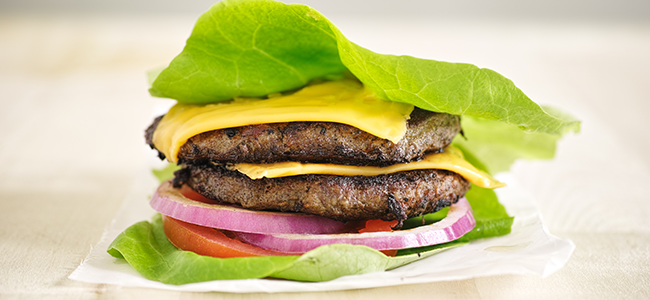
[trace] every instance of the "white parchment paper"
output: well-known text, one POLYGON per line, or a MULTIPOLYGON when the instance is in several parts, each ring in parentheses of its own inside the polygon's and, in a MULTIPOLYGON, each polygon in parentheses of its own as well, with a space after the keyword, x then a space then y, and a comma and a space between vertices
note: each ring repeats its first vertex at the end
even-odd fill
POLYGON ((149 220, 155 212, 148 205, 148 199, 158 184, 148 170, 142 171, 115 219, 86 259, 69 277, 74 280, 92 283, 112 284, 126 286, 155 288, 179 291, 216 291, 240 293, 321 291, 355 289, 418 283, 466 279, 476 277, 503 274, 535 274, 542 277, 548 276, 565 265, 575 248, 574 244, 569 240, 560 239, 548 233, 541 220, 530 195, 518 186, 516 180, 506 173, 497 175, 498 179, 507 183, 508 187, 496 190, 499 198, 510 214, 515 216, 512 233, 505 236, 474 241, 467 245, 449 250, 433 256, 390 271, 340 277, 329 282, 308 283, 270 279, 231 280, 196 283, 176 286, 148 280, 142 277, 124 259, 115 259, 106 252, 107 247, 117 235, 132 224, 144 220, 149 220))

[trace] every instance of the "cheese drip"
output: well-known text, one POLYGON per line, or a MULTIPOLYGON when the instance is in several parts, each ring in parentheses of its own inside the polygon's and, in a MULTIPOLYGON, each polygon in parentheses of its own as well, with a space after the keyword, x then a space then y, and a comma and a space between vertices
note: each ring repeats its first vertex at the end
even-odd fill
POLYGON ((449 146, 441 153, 429 154, 424 156, 422 160, 406 163, 397 164, 385 167, 360 166, 290 162, 285 162, 266 164, 257 164, 241 163, 228 166, 229 169, 238 171, 246 175, 251 179, 270 178, 293 176, 309 174, 322 174, 348 176, 374 176, 412 170, 425 169, 441 169, 451 171, 460 175, 470 182, 480 187, 493 189, 494 188, 504 187, 505 183, 500 182, 487 173, 476 168, 464 159, 462 152, 453 146, 449 146))
POLYGON ((326 82, 309 86, 289 95, 269 95, 269 99, 240 98, 228 103, 201 105, 176 104, 163 118, 154 133, 153 144, 172 162, 177 162, 180 148, 190 138, 201 133, 213 130, 259 124, 299 121, 332 122, 346 124, 396 143, 404 137, 406 130, 406 123, 414 107, 408 104, 380 100, 376 95, 357 81, 348 80, 326 82))

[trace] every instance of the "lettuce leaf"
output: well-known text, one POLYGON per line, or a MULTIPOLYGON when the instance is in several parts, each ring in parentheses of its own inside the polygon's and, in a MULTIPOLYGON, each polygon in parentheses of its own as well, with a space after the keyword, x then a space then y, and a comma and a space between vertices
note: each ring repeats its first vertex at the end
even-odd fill
POLYGON ((389 257, 374 249, 364 246, 338 244, 321 247, 299 256, 250 257, 225 259, 201 256, 192 252, 179 250, 169 242, 164 233, 161 216, 157 213, 150 222, 145 221, 134 224, 119 235, 109 246, 108 253, 114 257, 124 259, 144 277, 148 279, 176 285, 196 282, 216 280, 249 279, 271 277, 302 281, 328 281, 342 276, 389 270, 463 244, 451 244, 428 251, 395 257, 389 257))
POLYGON ((453 145, 462 150, 466 160, 476 167, 492 174, 508 170, 513 162, 517 159, 550 159, 554 157, 557 142, 561 136, 539 132, 527 133, 514 126, 501 122, 466 116, 461 119, 464 135, 455 137, 453 145))
POLYGON ((197 104, 224 101, 238 97, 259 97, 300 87, 315 79, 337 76, 348 70, 383 99, 412 104, 423 109, 459 115, 465 115, 504 122, 529 132, 541 132, 560 135, 570 130, 578 131, 578 122, 573 118, 548 112, 532 101, 508 79, 491 70, 480 68, 470 64, 442 62, 411 57, 378 54, 350 42, 325 16, 308 6, 295 4, 289 5, 270 0, 247 1, 241 0, 226 0, 216 4, 200 17, 184 49, 156 79, 150 90, 151 95, 176 99, 180 102, 197 104))
POLYGON ((337 44, 328 22, 319 22, 309 15, 321 16, 305 5, 287 5, 272 1, 223 1, 216 4, 199 18, 183 50, 157 78, 149 92, 155 96, 172 98, 184 103, 207 103, 228 100, 237 97, 257 97, 293 89, 306 85, 311 80, 333 74, 339 74, 346 69, 338 55, 337 44))
POLYGON ((174 178, 174 173, 182 168, 178 165, 170 163, 169 163, 166 166, 160 169, 152 169, 152 172, 158 181, 160 183, 174 178))
POLYGON ((278 257, 259 257, 247 258, 246 264, 241 261, 225 259, 216 259, 199 255, 192 252, 179 250, 169 242, 163 231, 161 215, 156 214, 151 223, 144 221, 134 224, 119 235, 109 246, 108 253, 117 258, 123 258, 145 278, 171 284, 181 284, 212 280, 220 280, 250 278, 259 278, 268 276, 279 270, 286 269, 298 256, 278 257))
POLYGON ((492 190, 473 185, 465 195, 472 208, 475 219, 477 223, 474 229, 454 242, 466 242, 478 239, 491 237, 505 235, 511 232, 511 226, 514 220, 514 217, 509 216, 502 204, 499 203, 496 193, 492 190))

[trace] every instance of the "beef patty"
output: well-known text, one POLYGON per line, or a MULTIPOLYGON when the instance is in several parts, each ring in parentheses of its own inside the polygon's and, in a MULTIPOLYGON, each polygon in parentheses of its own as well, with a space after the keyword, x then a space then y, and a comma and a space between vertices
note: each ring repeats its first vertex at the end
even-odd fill
MULTIPOLYGON (((427 111, 415 108, 408 121, 405 137, 396 144, 345 124, 324 122, 296 122, 263 124, 216 130, 202 133, 189 139, 181 148, 178 157, 180 163, 195 164, 209 162, 232 162, 265 163, 287 161, 331 163, 355 165, 373 165, 382 166, 411 161, 422 157, 425 153, 436 152, 449 145, 456 134, 461 130, 459 116, 427 111)), ((153 148, 153 133, 162 117, 161 115, 146 131, 145 136, 148 144, 153 148)), ((160 154, 162 160, 164 155, 160 154)))
POLYGON ((207 165, 188 165, 175 173, 174 186, 179 187, 184 183, 199 193, 211 199, 227 203, 237 204, 248 209, 300 212, 318 215, 342 221, 377 219, 390 220, 398 220, 401 228, 401 222, 405 219, 436 211, 455 202, 466 193, 471 185, 458 174, 443 170, 416 170, 369 177, 363 176, 306 175, 277 178, 266 178, 254 180, 236 171, 230 171, 220 165, 207 165))

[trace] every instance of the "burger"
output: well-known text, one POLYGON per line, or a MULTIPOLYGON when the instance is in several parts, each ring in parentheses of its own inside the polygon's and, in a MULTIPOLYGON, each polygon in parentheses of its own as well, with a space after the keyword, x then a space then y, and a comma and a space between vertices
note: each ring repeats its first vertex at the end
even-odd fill
POLYGON ((490 189, 505 186, 488 173, 497 168, 479 155, 505 144, 513 145, 535 142, 555 145, 556 137, 579 124, 566 115, 536 105, 509 81, 495 72, 469 65, 376 54, 349 41, 323 16, 307 6, 265 1, 224 1, 215 5, 199 19, 185 49, 156 78, 150 90, 151 95, 176 99, 178 103, 164 115, 155 119, 144 135, 148 144, 177 168, 172 178, 163 182, 151 198, 151 206, 160 213, 150 222, 141 222, 126 230, 109 248, 110 255, 125 259, 147 278, 175 284, 208 280, 274 277, 308 281, 327 280, 346 275, 390 269, 479 238, 508 234, 512 221, 490 189), (472 134, 482 132, 481 141, 514 130, 508 141, 471 144, 472 134))

